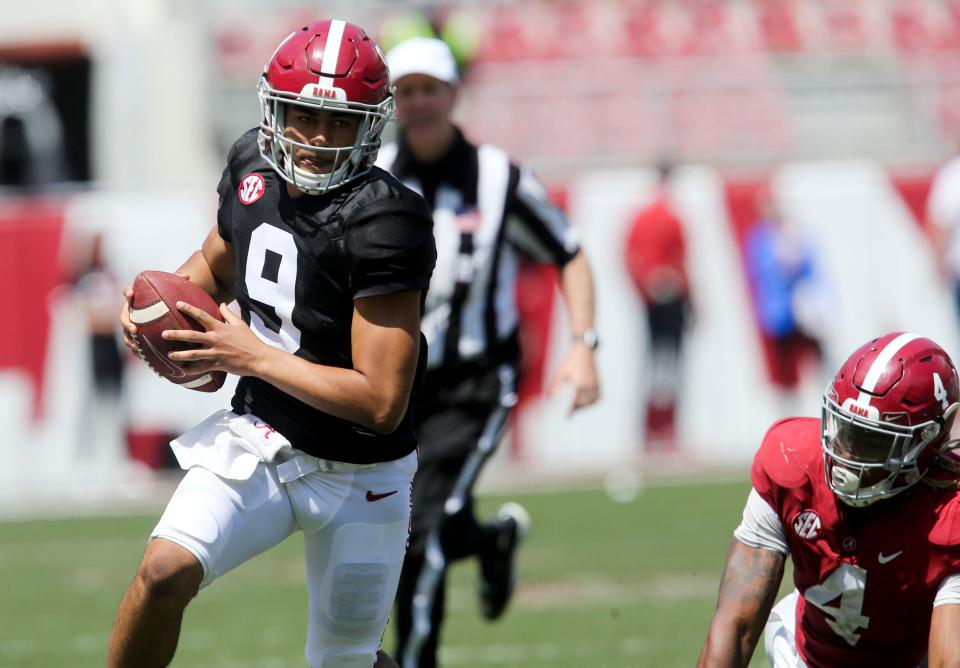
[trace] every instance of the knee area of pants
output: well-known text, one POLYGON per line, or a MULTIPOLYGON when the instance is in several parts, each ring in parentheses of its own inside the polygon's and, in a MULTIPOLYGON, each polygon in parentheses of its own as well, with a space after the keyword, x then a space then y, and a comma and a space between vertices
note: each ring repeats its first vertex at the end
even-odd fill
POLYGON ((375 655, 366 652, 364 653, 356 653, 331 655, 323 658, 319 664, 314 664, 311 668, 370 668, 374 665, 375 655))
POLYGON ((331 592, 330 611, 334 631, 339 634, 350 635, 367 632, 375 625, 385 613, 384 604, 388 573, 387 565, 376 563, 346 563, 337 565, 333 579, 334 585, 331 592))

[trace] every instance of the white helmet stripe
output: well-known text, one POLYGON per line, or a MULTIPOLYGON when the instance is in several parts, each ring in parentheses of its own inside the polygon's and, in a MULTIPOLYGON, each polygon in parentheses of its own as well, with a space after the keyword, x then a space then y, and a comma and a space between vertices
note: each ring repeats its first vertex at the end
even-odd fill
POLYGON ((872 392, 890 360, 903 348, 913 340, 920 338, 918 334, 908 333, 903 333, 891 340, 880 352, 866 374, 857 403, 864 405, 870 405, 871 395, 867 392, 872 392))
POLYGON ((345 25, 345 21, 341 20, 332 20, 325 44, 321 64, 321 74, 318 83, 321 88, 333 88, 333 77, 336 73, 345 25))

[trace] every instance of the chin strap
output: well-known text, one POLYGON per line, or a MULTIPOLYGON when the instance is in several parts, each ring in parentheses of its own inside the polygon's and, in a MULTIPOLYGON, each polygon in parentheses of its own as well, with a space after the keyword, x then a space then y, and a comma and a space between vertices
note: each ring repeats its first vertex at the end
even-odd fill
POLYGON ((858 491, 886 491, 891 486, 892 480, 888 478, 867 488, 862 488, 860 475, 837 464, 833 464, 830 471, 831 484, 839 499, 844 503, 852 507, 865 507, 890 496, 872 496, 864 498, 857 498, 858 491))

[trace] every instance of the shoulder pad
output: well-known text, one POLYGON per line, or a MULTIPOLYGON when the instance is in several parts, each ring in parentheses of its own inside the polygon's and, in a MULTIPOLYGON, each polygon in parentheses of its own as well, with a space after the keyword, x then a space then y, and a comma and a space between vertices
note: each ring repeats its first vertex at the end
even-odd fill
POLYGON ((363 219, 383 215, 392 215, 400 213, 411 214, 428 218, 432 222, 432 216, 426 203, 419 194, 402 184, 396 177, 378 167, 373 167, 361 186, 355 189, 350 195, 355 207, 351 219, 363 219))
POLYGON ((252 172, 257 171, 267 175, 273 175, 273 170, 260 154, 257 141, 259 128, 252 128, 239 137, 230 149, 227 159, 233 185, 237 186, 243 177, 252 172))
POLYGON ((755 457, 752 469, 751 476, 754 486, 762 495, 773 487, 782 488, 791 488, 803 485, 822 470, 822 453, 820 439, 820 420, 815 418, 789 418, 775 422, 767 432, 755 457))

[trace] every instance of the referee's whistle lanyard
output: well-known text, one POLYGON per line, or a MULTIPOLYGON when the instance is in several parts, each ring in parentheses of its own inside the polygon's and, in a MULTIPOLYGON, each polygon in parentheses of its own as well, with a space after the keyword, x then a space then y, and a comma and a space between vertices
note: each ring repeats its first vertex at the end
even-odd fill
POLYGON ((461 228, 456 267, 456 280, 450 302, 449 318, 444 345, 444 366, 451 366, 459 360, 459 342, 461 331, 461 315, 463 306, 467 299, 476 274, 474 255, 476 249, 473 229, 465 229, 461 228))

